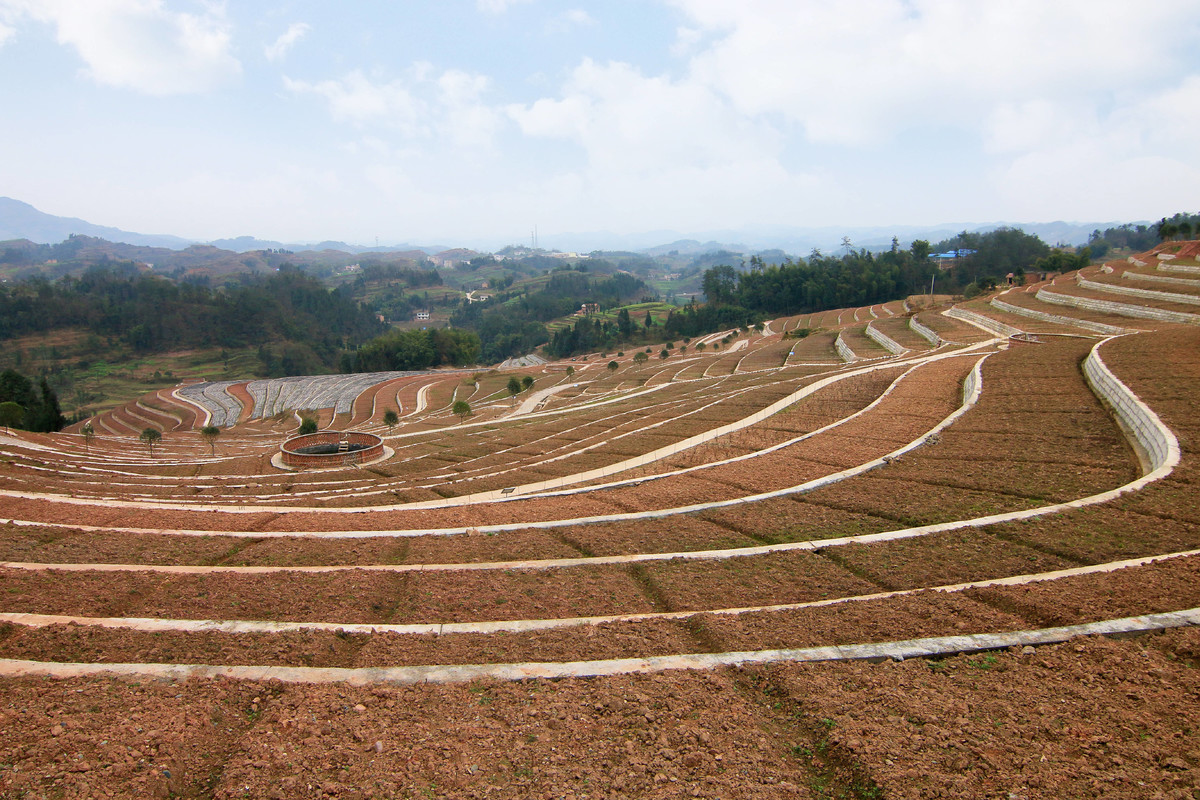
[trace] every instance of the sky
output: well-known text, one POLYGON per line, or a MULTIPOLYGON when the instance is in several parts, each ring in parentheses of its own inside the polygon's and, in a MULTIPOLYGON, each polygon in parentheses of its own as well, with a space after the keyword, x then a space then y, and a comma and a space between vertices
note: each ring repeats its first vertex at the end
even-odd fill
POLYGON ((1200 0, 574 0, 252 0, 0 0, 0 193, 54 214, 145 233, 167 233, 199 240, 248 235, 288 242, 503 244, 576 232, 749 231, 822 226, 931 225, 952 222, 1132 221, 1200 210, 1200 0))

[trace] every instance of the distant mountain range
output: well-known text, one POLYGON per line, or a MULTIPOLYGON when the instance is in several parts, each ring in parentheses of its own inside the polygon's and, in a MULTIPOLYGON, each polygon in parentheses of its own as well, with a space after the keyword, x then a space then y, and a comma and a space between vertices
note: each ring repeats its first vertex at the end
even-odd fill
MULTIPOLYGON (((772 250, 806 257, 814 248, 830 254, 840 249, 846 236, 855 248, 886 249, 895 236, 905 248, 916 238, 936 243, 963 231, 984 232, 1007 226, 1021 229, 1052 245, 1083 245, 1092 231, 1122 224, 1118 222, 1054 222, 1046 223, 945 223, 931 226, 813 227, 762 226, 750 229, 713 231, 691 234, 662 230, 633 234, 598 232, 544 234, 538 239, 541 247, 571 252, 628 251, 659 255, 674 251, 685 256, 720 251, 748 254, 772 250)), ((408 244, 368 247, 333 241, 314 243, 285 243, 246 236, 201 242, 170 235, 147 235, 94 224, 84 220, 50 215, 14 198, 0 197, 0 241, 24 239, 43 244, 55 244, 77 234, 133 245, 181 250, 200 244, 238 253, 267 250, 308 251, 337 251, 350 254, 419 251, 432 255, 445 251, 448 246, 420 246, 408 244)), ((483 251, 494 250, 503 244, 469 239, 457 244, 483 251)))
POLYGON ((63 241, 73 234, 82 235, 135 245, 182 249, 194 243, 185 239, 167 235, 145 235, 93 224, 80 219, 55 216, 40 211, 26 203, 6 197, 0 197, 0 241, 22 239, 45 244, 53 244, 63 241))
POLYGON ((240 252, 283 249, 295 252, 332 250, 355 254, 369 252, 387 252, 421 250, 431 255, 449 249, 444 246, 417 246, 406 244, 377 247, 358 246, 336 241, 325 241, 313 244, 285 243, 246 236, 202 242, 169 235, 149 235, 93 224, 81 219, 64 217, 47 214, 26 203, 8 197, 0 197, 0 241, 24 239, 43 244, 54 244, 65 240, 72 235, 83 235, 116 243, 181 250, 197 244, 210 245, 219 249, 240 252))

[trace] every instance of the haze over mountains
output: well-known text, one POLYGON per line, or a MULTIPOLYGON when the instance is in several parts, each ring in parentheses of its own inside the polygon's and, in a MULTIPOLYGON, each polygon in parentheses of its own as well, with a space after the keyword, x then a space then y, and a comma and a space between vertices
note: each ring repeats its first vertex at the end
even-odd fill
MULTIPOLYGON (((662 230, 623 234, 609 232, 541 233, 536 242, 543 248, 584 253, 601 250, 639 251, 654 255, 668 252, 699 253, 726 250, 745 253, 767 250, 778 250, 804 256, 816 248, 828 252, 840 247, 847 236, 856 248, 885 249, 896 236, 904 245, 917 238, 937 242, 963 231, 982 232, 1001 227, 1017 227, 1051 244, 1083 245, 1092 231, 1108 227, 1121 222, 1054 222, 1044 223, 947 223, 925 226, 767 227, 682 233, 678 231, 662 230)), ((261 239, 248 235, 202 242, 167 234, 144 234, 96 224, 81 219, 47 214, 20 200, 0 196, 0 241, 26 239, 43 244, 57 244, 72 235, 84 235, 126 244, 180 250, 199 243, 235 252, 266 250, 313 251, 334 250, 349 253, 408 251, 420 250, 432 255, 453 247, 468 247, 482 251, 493 251, 506 245, 527 242, 478 240, 470 237, 449 245, 416 245, 408 243, 368 246, 335 241, 292 243, 261 239)))

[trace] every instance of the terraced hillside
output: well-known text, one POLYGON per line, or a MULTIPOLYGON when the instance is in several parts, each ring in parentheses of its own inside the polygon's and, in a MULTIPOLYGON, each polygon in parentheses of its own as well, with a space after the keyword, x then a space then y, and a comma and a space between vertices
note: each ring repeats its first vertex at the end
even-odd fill
POLYGON ((533 388, 509 398, 506 373, 394 373, 192 385, 152 395, 93 421, 98 435, 5 435, 0 473, 0 671, 0 791, 12 796, 419 797, 658 797, 1189 796, 1198 779, 1200 537, 1194 399, 1200 386, 1200 329, 1186 316, 1196 252, 1187 245, 915 316, 899 303, 773 321, 764 331, 643 360, 590 358, 526 368, 533 388), (387 447, 380 459, 319 470, 286 470, 275 457, 305 410, 325 429, 375 432, 387 447), (152 453, 136 436, 147 425, 164 431, 152 453), (211 444, 197 430, 210 423, 223 428, 211 444), (474 412, 463 420, 450 409, 461 398, 474 412), (1117 641, 1088 634, 1153 632, 1117 641), (826 327, 801 339, 785 332, 826 327))

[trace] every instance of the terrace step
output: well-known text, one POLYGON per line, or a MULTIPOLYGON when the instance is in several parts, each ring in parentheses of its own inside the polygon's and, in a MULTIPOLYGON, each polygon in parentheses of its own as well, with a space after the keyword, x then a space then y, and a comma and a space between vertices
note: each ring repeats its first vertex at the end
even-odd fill
MULTIPOLYGON (((0 642, 0 655, 14 659, 239 664, 247 668, 318 665, 341 669, 406 667, 426 677, 462 677, 461 664, 495 663, 477 674, 516 675, 530 661, 554 675, 583 659, 604 662, 600 671, 675 665, 706 648, 735 653, 872 645, 874 654, 913 655, 912 642, 880 650, 879 643, 963 635, 1006 634, 1195 608, 1200 574, 1195 554, 1108 572, 1082 565, 1134 546, 1145 557, 1200 537, 1189 492, 1194 468, 1185 457, 1177 479, 1162 480, 1182 455, 1116 375, 1171 410, 1170 425, 1193 424, 1178 405, 1200 388, 1200 331, 1165 328, 1154 336, 1127 336, 1104 345, 1087 361, 1088 376, 1139 437, 1147 466, 1142 476, 1119 429, 1078 370, 1095 342, 1069 337, 989 354, 976 375, 971 366, 988 348, 927 363, 883 395, 883 386, 922 356, 794 398, 804 384, 839 377, 847 369, 763 364, 761 373, 702 377, 646 392, 626 375, 600 376, 558 408, 507 422, 438 420, 461 379, 440 378, 416 413, 418 390, 410 387, 410 424, 388 439, 404 455, 377 471, 281 476, 262 463, 281 438, 269 425, 235 426, 221 435, 222 459, 212 459, 199 437, 177 437, 153 459, 99 444, 83 459, 77 439, 29 438, 22 447, 6 444, 0 485, 20 491, 2 498, 4 516, 49 525, 0 525, 0 556, 24 563, 4 569, 6 612, 102 614, 115 628, 58 625, 12 616, 0 642), (643 456, 701 431, 717 431, 777 403, 786 406, 691 452, 670 467, 692 470, 666 479, 636 467, 564 497, 508 497, 451 508, 373 513, 368 506, 406 502, 402 494, 465 495, 459 475, 492 493, 643 456), (552 526, 563 518, 653 512, 701 500, 794 487, 806 476, 862 467, 875 467, 813 491, 656 519, 552 526), (953 591, 906 594, 958 579, 1016 579, 1032 569, 1065 574, 1033 584, 973 586, 953 591), (337 570, 151 571, 139 565, 345 567, 337 570), (1105 532, 1140 528, 1151 506, 1165 529, 1132 541, 1105 532), (121 501, 174 497, 198 510, 145 510, 121 501), (980 399, 932 437, 922 435, 977 389, 980 399), (768 454, 732 461, 835 423, 839 425, 768 454), (91 507, 55 502, 72 494, 114 498, 91 507), (33 569, 33 561, 84 561, 79 568, 33 569), (464 535, 397 535, 440 526, 464 535), (918 440, 920 446, 884 462, 879 457, 918 440), (1082 495, 1104 519, 1073 509, 1082 495), (356 539, 360 526, 384 536, 356 539), (185 528, 198 535, 151 532, 185 528)), ((986 338, 962 323, 933 317, 941 336, 986 338)), ((873 307, 856 313, 881 327, 905 324, 873 307)), ((366 415, 363 404, 326 415, 339 425, 366 415)), ((832 335, 806 344, 832 352, 832 335)), ((759 345, 735 355, 744 368, 759 345)), ((333 674, 364 681, 368 672, 333 674)))

